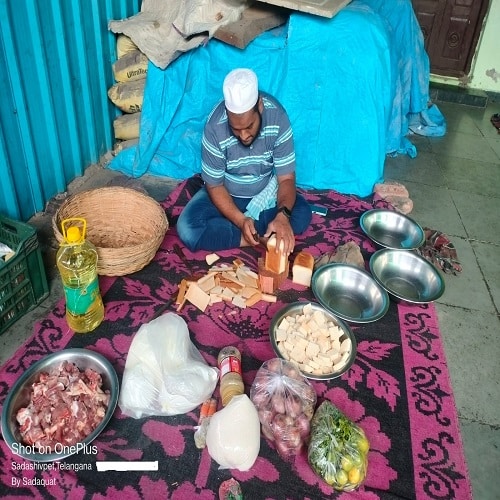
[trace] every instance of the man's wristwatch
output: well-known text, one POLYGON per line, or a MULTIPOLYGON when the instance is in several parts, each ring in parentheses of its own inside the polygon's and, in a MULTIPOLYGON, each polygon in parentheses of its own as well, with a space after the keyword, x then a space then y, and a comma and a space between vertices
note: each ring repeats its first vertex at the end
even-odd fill
POLYGON ((286 207, 287 206, 283 206, 278 209, 277 213, 282 213, 289 219, 291 218, 292 214, 291 210, 286 207))

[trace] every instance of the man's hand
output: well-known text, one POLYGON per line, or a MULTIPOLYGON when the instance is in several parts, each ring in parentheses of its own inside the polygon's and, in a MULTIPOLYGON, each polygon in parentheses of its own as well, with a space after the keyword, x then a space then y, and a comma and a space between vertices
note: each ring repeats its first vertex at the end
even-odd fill
POLYGON ((254 221, 251 217, 245 217, 243 223, 240 227, 241 232, 243 237, 248 244, 254 246, 259 244, 259 236, 255 228, 254 221))
MULTIPOLYGON (((268 226, 265 237, 269 237, 274 231, 277 241, 277 248, 280 248, 281 241, 283 243, 283 250, 286 254, 290 254, 294 251, 295 241, 294 233, 288 218, 284 213, 278 212, 274 220, 268 226)), ((296 195, 295 173, 278 176, 277 208, 286 207, 291 211, 295 203, 296 195)))
POLYGON ((293 231, 288 218, 282 213, 278 213, 274 220, 269 224, 266 233, 263 237, 270 237, 272 233, 275 233, 277 242, 276 248, 280 248, 281 242, 283 242, 283 252, 289 255, 293 252, 295 244, 295 239, 293 231))

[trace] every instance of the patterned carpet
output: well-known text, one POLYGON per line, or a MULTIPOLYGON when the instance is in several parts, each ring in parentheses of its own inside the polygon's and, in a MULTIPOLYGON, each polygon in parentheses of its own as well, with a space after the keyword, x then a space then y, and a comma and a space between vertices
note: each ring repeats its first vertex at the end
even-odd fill
MULTIPOLYGON (((327 399, 363 428, 371 444, 366 481, 354 494, 338 493, 313 473, 304 454, 289 463, 282 460, 271 443, 262 436, 259 456, 250 471, 221 470, 205 448, 202 452, 194 446, 193 432, 198 420, 199 409, 178 416, 135 419, 124 416, 118 407, 106 429, 94 442, 98 454, 76 454, 48 472, 21 465, 30 463, 15 456, 2 439, 0 443, 0 492, 2 497, 66 498, 76 499, 127 498, 217 499, 220 483, 232 477, 240 482, 245 499, 320 499, 327 498, 396 499, 430 499, 471 498, 471 488, 463 452, 455 405, 434 305, 420 306, 397 305, 391 302, 388 313, 377 322, 352 326, 358 345, 356 361, 348 372, 333 381, 313 381, 319 403, 327 399), (97 471, 96 460, 124 461, 129 460, 158 461, 158 471, 142 472, 97 471), (71 470, 81 468, 88 463, 91 470, 71 470)), ((154 260, 143 270, 128 276, 116 278, 100 277, 100 285, 106 309, 106 320, 91 334, 75 335, 67 327, 64 317, 64 300, 34 328, 34 334, 0 370, 0 400, 2 404, 15 380, 34 362, 49 353, 70 347, 83 347, 100 352, 112 362, 121 380, 128 350, 135 332, 158 312, 163 304, 176 296, 179 283, 186 275, 206 271, 205 252, 191 253, 184 247, 185 261, 172 249, 180 243, 175 230, 175 221, 186 202, 199 187, 199 178, 195 177, 181 184, 163 204, 170 222, 170 228, 154 260)), ((192 340, 209 364, 216 365, 218 352, 223 346, 236 345, 242 353, 242 365, 247 394, 259 367, 274 355, 267 335, 272 316, 287 302, 315 300, 312 292, 287 280, 279 292, 277 303, 260 302, 243 310, 225 302, 209 306, 204 313, 188 303, 178 312, 187 322, 192 340)), ((317 257, 351 240, 360 246, 365 262, 376 249, 359 228, 359 216, 372 207, 371 203, 333 192, 320 194, 303 193, 311 203, 328 207, 327 217, 314 215, 308 233, 297 237, 296 250, 306 250, 317 257)), ((256 271, 260 249, 246 248, 219 253, 222 262, 230 263, 237 257, 256 271)), ((176 311, 174 304, 166 310, 176 311)))

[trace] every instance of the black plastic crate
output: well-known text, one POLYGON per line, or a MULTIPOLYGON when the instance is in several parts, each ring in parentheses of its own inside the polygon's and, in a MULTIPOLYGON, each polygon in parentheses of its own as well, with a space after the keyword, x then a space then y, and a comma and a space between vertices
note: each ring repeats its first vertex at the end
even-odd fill
POLYGON ((28 224, 13 220, 0 215, 0 242, 11 248, 16 254, 6 261, 0 258, 0 335, 27 312, 35 307, 47 297, 49 293, 45 270, 37 237, 36 230, 28 224))

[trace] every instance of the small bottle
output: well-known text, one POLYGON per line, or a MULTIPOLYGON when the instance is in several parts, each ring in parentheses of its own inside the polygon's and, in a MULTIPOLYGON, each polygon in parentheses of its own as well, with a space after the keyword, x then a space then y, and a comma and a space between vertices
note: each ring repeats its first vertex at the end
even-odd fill
POLYGON ((218 356, 218 366, 220 370, 220 393, 223 406, 226 406, 234 396, 244 394, 244 384, 242 379, 241 364, 241 355, 239 351, 236 347, 229 346, 222 349, 218 356))
POLYGON ((56 260, 63 284, 66 302, 66 319, 69 326, 74 332, 85 333, 93 331, 104 320, 104 308, 100 292, 97 271, 97 263, 98 255, 95 246, 89 241, 85 240, 86 230, 86 220, 81 218, 72 218, 63 220, 62 225, 63 240, 57 253, 56 260))

